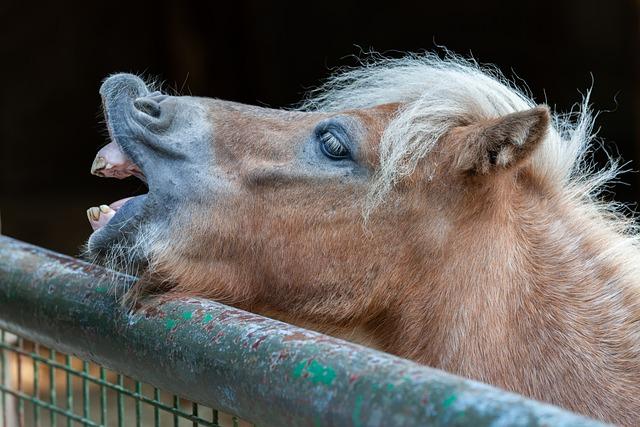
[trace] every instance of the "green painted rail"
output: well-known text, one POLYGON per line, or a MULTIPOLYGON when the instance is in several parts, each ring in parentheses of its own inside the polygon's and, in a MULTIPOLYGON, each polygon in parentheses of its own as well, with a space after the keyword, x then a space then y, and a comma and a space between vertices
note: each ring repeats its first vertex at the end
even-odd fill
POLYGON ((134 314, 123 311, 114 298, 135 282, 135 278, 106 271, 99 267, 0 235, 0 327, 65 353, 69 353, 202 404, 235 414, 260 426, 413 426, 431 425, 482 426, 596 426, 602 424, 552 406, 534 401, 383 353, 207 300, 188 299, 139 308, 134 314))

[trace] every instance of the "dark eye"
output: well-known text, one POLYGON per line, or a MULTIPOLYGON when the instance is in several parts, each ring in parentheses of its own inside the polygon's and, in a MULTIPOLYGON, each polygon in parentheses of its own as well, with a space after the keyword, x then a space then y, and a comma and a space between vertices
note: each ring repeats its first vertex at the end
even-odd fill
POLYGON ((332 133, 327 131, 320 134, 320 146, 323 153, 324 154, 331 159, 336 160, 344 159, 349 157, 350 155, 349 151, 337 137, 332 133))

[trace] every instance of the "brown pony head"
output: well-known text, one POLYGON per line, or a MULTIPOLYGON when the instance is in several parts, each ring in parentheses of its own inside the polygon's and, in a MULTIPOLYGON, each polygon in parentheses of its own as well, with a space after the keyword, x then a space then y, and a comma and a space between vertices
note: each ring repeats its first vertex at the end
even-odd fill
MULTIPOLYGON (((331 111, 289 111, 261 108, 213 99, 169 96, 150 91, 138 77, 121 73, 107 79, 101 89, 112 142, 99 152, 92 169, 94 174, 122 178, 134 174, 147 183, 149 193, 90 210, 90 220, 96 229, 88 244, 94 254, 104 254, 116 261, 124 255, 128 263, 148 269, 146 278, 137 290, 158 290, 209 297, 261 311, 296 317, 307 322, 344 326, 366 322, 403 301, 396 301, 398 277, 408 286, 422 281, 425 271, 441 261, 438 256, 455 235, 451 230, 460 215, 468 216, 468 203, 501 180, 500 175, 515 176, 546 134, 549 118, 547 108, 539 107, 491 118, 441 117, 440 129, 423 129, 430 141, 409 141, 406 145, 421 143, 424 151, 411 173, 398 174, 397 168, 409 165, 381 164, 381 149, 391 158, 389 139, 406 137, 392 134, 414 107, 405 101, 331 111)), ((416 126, 424 126, 431 118, 411 117, 416 126)))
POLYGON ((636 234, 627 227, 631 223, 595 197, 599 186, 616 175, 615 165, 593 173, 585 159, 589 145, 591 120, 586 110, 573 121, 536 104, 495 74, 458 59, 442 60, 430 55, 385 61, 337 75, 297 110, 273 110, 213 99, 172 96, 153 91, 135 75, 119 74, 107 78, 101 89, 111 142, 99 152, 91 171, 97 175, 121 178, 135 174, 149 185, 147 194, 88 210, 95 231, 88 243, 89 253, 113 266, 129 268, 143 276, 129 296, 159 293, 165 298, 185 295, 207 297, 333 333, 348 334, 364 329, 366 340, 390 352, 602 418, 622 422, 634 420, 629 408, 640 408, 637 371, 640 359, 640 301, 636 285, 640 267, 636 234), (616 381, 626 385, 624 394, 600 392, 616 381))

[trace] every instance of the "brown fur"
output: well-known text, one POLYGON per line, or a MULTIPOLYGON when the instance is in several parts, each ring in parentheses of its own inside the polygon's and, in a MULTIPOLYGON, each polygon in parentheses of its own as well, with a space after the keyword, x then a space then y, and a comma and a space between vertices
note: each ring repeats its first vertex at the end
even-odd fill
POLYGON ((297 167, 295 155, 315 125, 329 113, 274 112, 217 101, 211 104, 216 159, 211 171, 228 177, 229 186, 201 204, 188 206, 174 220, 171 248, 158 249, 146 291, 158 286, 170 296, 200 295, 353 339, 353 330, 366 331, 365 341, 388 352, 604 420, 627 425, 637 424, 640 416, 640 294, 619 263, 601 256, 602 241, 615 237, 597 221, 580 215, 580 205, 536 174, 528 160, 547 129, 550 117, 545 107, 457 127, 444 136, 412 175, 398 183, 365 223, 361 214, 371 178, 377 169, 377 143, 399 104, 342 113, 359 122, 361 151, 356 161, 370 170, 368 178, 323 178, 297 167))

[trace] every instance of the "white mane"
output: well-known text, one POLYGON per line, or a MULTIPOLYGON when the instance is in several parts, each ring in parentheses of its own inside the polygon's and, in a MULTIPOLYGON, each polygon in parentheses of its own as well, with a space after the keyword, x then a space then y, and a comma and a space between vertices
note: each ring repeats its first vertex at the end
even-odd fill
MULTIPOLYGON (((372 186, 366 209, 367 213, 383 200, 384 196, 399 179, 412 173, 418 162, 433 148, 440 137, 453 127, 471 123, 480 119, 493 118, 535 107, 536 103, 527 93, 510 82, 495 68, 480 67, 477 63, 449 54, 443 60, 433 53, 394 59, 378 57, 358 68, 344 70, 334 75, 322 86, 311 93, 311 97, 302 104, 301 109, 311 111, 336 111, 371 107, 382 104, 399 102, 405 105, 384 131, 380 146, 380 170, 372 186)), ((549 183, 587 196, 593 200, 603 185, 617 175, 618 169, 615 161, 602 170, 595 170, 588 154, 593 137, 591 133, 593 120, 588 107, 588 94, 583 101, 579 112, 566 115, 553 114, 553 125, 533 158, 533 170, 549 183)))

